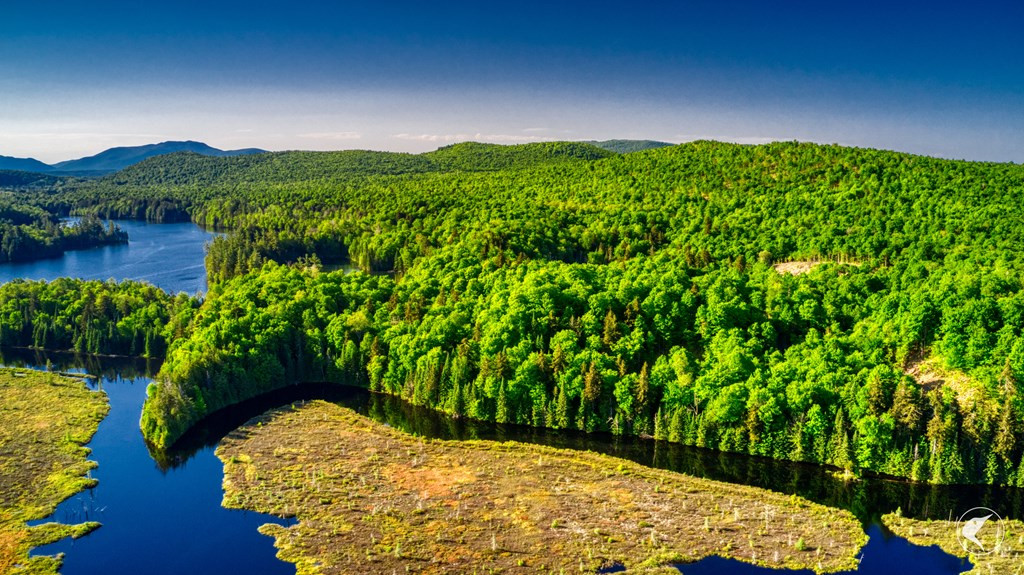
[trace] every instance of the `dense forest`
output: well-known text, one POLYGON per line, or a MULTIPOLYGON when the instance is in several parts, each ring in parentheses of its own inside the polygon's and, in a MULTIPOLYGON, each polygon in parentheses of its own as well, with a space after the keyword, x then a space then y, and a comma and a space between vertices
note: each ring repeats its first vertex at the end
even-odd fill
POLYGON ((60 278, 51 282, 16 280, 0 286, 0 346, 19 346, 55 350, 72 350, 80 353, 156 357, 163 357, 170 341, 187 336, 188 324, 201 302, 182 294, 172 296, 148 284, 128 281, 119 283, 60 278))
POLYGON ((142 416, 143 433, 158 446, 168 446, 198 419, 224 406, 293 382, 309 380, 357 383, 459 416, 530 425, 644 435, 695 445, 946 483, 979 482, 1024 485, 1024 410, 1018 390, 1024 383, 1024 309, 1021 198, 1024 167, 943 160, 882 151, 792 143, 751 146, 698 142, 619 155, 581 143, 504 146, 462 144, 419 155, 368 152, 293 152, 221 159, 179 154, 148 160, 120 173, 53 194, 24 195, 63 203, 75 213, 169 221, 184 219, 232 231, 212 244, 206 257, 211 290, 202 304, 181 302, 166 315, 167 359, 142 416))
MULTIPOLYGON (((71 224, 64 224, 59 217, 60 212, 51 202, 39 201, 37 196, 27 200, 12 192, 0 193, 0 263, 36 260, 61 256, 67 251, 128 242, 127 234, 112 224, 104 225, 96 216, 86 216, 71 224)), ((53 184, 56 179, 40 179, 22 178, 19 172, 0 172, 0 189, 5 183, 12 186, 16 184, 19 190, 33 190, 42 184, 53 184)))

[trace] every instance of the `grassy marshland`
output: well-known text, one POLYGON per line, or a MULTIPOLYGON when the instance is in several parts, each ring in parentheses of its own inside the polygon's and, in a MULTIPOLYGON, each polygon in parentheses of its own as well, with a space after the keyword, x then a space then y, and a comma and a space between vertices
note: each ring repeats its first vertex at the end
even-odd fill
POLYGON ((89 450, 83 446, 92 436, 109 409, 105 395, 88 390, 81 380, 32 371, 0 369, 0 573, 22 573, 35 574, 56 573, 61 563, 60 557, 28 557, 31 548, 53 542, 67 536, 79 537, 98 527, 97 522, 71 526, 51 523, 29 528, 25 522, 46 517, 66 498, 95 484, 95 480, 85 477, 97 464, 87 460, 89 450))
POLYGON ((856 567, 855 552, 867 541, 860 525, 851 514, 760 489, 721 483, 648 468, 608 456, 516 443, 434 441, 410 436, 328 402, 316 401, 297 407, 275 410, 248 423, 225 438, 217 452, 225 467, 224 506, 297 517, 301 521, 291 528, 267 524, 261 531, 275 538, 280 557, 297 565, 299 575, 318 573, 552 573, 590 571, 621 562, 633 572, 666 570, 666 565, 718 554, 773 567, 810 568, 823 573, 856 567))
POLYGON ((1004 530, 1004 536, 1001 547, 990 555, 968 555, 957 539, 957 521, 933 521, 909 519, 894 513, 883 515, 882 521, 893 532, 917 545, 936 545, 948 553, 958 557, 968 557, 975 567, 964 575, 1024 575, 1024 522, 1017 520, 1005 520, 1000 524, 1004 530))

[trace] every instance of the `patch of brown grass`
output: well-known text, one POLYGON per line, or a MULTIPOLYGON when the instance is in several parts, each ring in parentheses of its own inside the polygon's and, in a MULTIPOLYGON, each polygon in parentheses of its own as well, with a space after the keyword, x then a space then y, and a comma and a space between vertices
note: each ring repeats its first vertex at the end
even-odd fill
POLYGON ((931 356, 927 350, 911 357, 905 367, 904 373, 910 376, 921 386, 924 391, 928 391, 941 387, 950 387, 962 401, 970 401, 979 386, 968 374, 946 367, 939 357, 931 356))
POLYGON ((793 261, 791 262, 784 262, 776 264, 772 267, 780 274, 800 275, 808 272, 821 263, 817 261, 793 261))
POLYGON ((452 495, 455 488, 459 485, 470 483, 478 480, 468 467, 458 465, 443 469, 431 467, 411 467, 404 465, 389 464, 382 471, 387 480, 399 488, 418 493, 422 499, 437 498, 446 498, 452 495))
POLYGON ((270 412, 227 436, 217 452, 225 465, 224 506, 297 517, 300 523, 288 528, 267 524, 260 531, 275 538, 281 559, 295 563, 300 574, 381 573, 549 573, 589 571, 621 562, 633 571, 662 570, 669 563, 692 561, 714 554, 774 567, 809 568, 823 573, 853 568, 855 552, 867 541, 858 521, 849 513, 759 489, 710 481, 650 468, 603 455, 514 443, 436 441, 417 439, 327 402, 312 402, 296 409, 286 408, 270 412))
POLYGON ((0 573, 9 573, 13 571, 15 566, 21 557, 21 552, 26 534, 23 530, 0 530, 0 573))

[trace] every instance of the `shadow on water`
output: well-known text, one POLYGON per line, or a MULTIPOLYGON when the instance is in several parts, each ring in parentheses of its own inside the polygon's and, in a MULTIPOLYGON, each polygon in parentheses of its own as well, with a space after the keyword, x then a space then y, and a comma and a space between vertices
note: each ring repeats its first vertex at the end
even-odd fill
POLYGON ((220 410, 202 420, 191 428, 168 450, 159 450, 150 446, 150 455, 160 468, 166 471, 180 467, 188 463, 198 452, 215 447, 224 437, 251 419, 273 409, 297 402, 316 399, 326 399, 355 409, 368 401, 370 393, 363 388, 325 384, 306 383, 288 386, 220 410))
POLYGON ((362 388, 332 384, 303 384, 291 386, 218 412, 199 423, 169 451, 154 458, 169 468, 185 463, 194 451, 214 445, 228 433, 250 419, 270 409, 304 400, 325 399, 411 434, 429 438, 459 440, 474 439, 527 442, 560 448, 592 451, 626 459, 648 466, 716 480, 759 487, 787 494, 795 494, 825 505, 850 510, 867 526, 878 523, 881 515, 900 509, 904 516, 925 519, 949 519, 972 507, 982 506, 994 509, 1003 517, 1024 517, 1024 489, 995 486, 951 486, 926 484, 872 476, 849 482, 838 478, 826 467, 716 451, 642 438, 498 424, 451 417, 427 408, 410 404, 396 397, 370 392, 362 388))

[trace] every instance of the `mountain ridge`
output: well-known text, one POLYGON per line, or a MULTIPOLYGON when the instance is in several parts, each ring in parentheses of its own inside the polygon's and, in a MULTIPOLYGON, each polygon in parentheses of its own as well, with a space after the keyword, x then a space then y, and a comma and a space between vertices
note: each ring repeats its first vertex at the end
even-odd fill
POLYGON ((20 158, 8 156, 0 156, 0 170, 7 170, 28 172, 47 173, 53 171, 53 167, 33 158, 20 158))
MULTIPOLYGON (((194 140, 181 140, 134 146, 121 146, 110 148, 90 156, 48 164, 33 158, 19 158, 0 155, 0 170, 11 170, 64 176, 91 177, 103 176, 128 168, 153 157, 182 152, 190 152, 210 157, 230 157, 268 153, 260 148, 247 148, 232 150, 222 150, 194 140)), ((608 152, 620 154, 671 146, 670 143, 651 140, 632 140, 617 139, 602 141, 592 140, 588 141, 551 143, 567 148, 559 152, 570 157, 577 154, 588 155, 587 151, 572 146, 588 146, 608 152)), ((493 155, 495 147, 470 141, 466 146, 478 154, 493 155)), ((444 147, 424 155, 444 157, 450 147, 458 149, 464 146, 455 145, 444 147)))
POLYGON ((0 156, 0 170, 12 170, 59 175, 99 176, 108 174, 129 167, 149 158, 166 154, 186 151, 213 157, 227 157, 265 153, 267 151, 256 148, 248 148, 233 150, 222 150, 197 141, 187 140, 183 141, 168 141, 138 146, 121 146, 107 149, 95 155, 48 164, 32 158, 19 158, 0 156))
POLYGON ((188 140, 184 141, 167 141, 156 144, 110 148, 92 156, 60 162, 52 165, 56 171, 93 172, 113 172, 128 167, 151 157, 177 152, 188 151, 212 157, 224 157, 262 153, 266 151, 255 148, 249 148, 237 150, 222 150, 197 141, 188 140))

